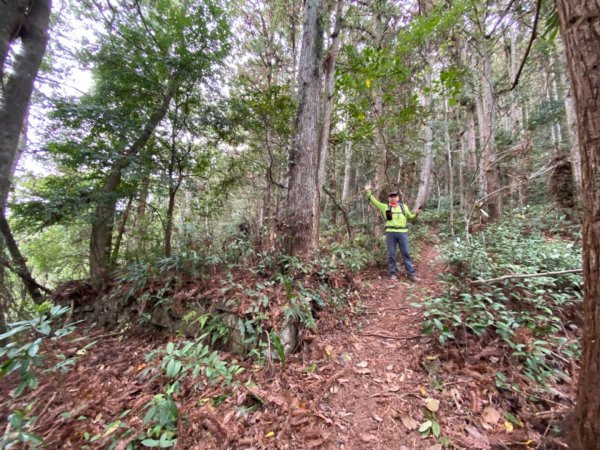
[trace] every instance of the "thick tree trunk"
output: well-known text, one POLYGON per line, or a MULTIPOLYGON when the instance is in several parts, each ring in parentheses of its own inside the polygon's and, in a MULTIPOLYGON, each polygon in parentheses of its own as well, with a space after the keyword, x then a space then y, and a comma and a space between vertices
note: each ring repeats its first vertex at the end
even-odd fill
POLYGON ((99 194, 98 202, 92 224, 92 229, 90 241, 90 275, 92 283, 95 287, 99 287, 105 282, 108 275, 115 213, 118 197, 116 192, 121 180, 123 170, 127 167, 131 158, 135 157, 146 144, 152 135, 156 127, 164 117, 168 109, 171 100, 177 88, 176 76, 169 83, 161 103, 149 118, 137 139, 129 148, 125 150, 123 155, 114 165, 99 194))
POLYGON ((6 2, 0 2, 0 82, 4 84, 4 69, 12 41, 20 39, 22 49, 14 57, 12 70, 2 88, 0 107, 0 226, 5 243, 13 261, 14 268, 23 281, 29 294, 35 302, 40 302, 42 298, 39 287, 32 277, 14 239, 5 215, 5 211, 12 179, 18 160, 20 138, 25 145, 23 127, 28 110, 34 83, 47 45, 49 21, 51 6, 50 0, 40 0, 33 2, 17 0, 6 2))
POLYGON ((320 67, 322 44, 321 0, 307 0, 299 68, 298 91, 298 107, 295 125, 295 138, 290 159, 290 176, 286 223, 285 250, 290 254, 305 257, 311 257, 318 244, 318 227, 320 204, 320 190, 318 186, 319 140, 318 123, 320 99, 320 67))
MULTIPOLYGON (((431 109, 432 94, 429 92, 422 95, 423 107, 428 115, 423 131, 423 136, 425 143, 425 150, 422 161, 419 189, 415 203, 417 207, 421 207, 425 206, 429 198, 431 188, 433 164, 434 155, 433 146, 433 131, 431 123, 433 119, 431 109)), ((432 83, 432 77, 430 72, 426 71, 425 76, 425 88, 431 88, 432 83)))
POLYGON ((556 4, 559 14, 569 70, 572 79, 577 115, 582 169, 583 195, 583 221, 584 317, 583 353, 579 381, 573 433, 572 448, 578 450, 591 450, 600 448, 600 384, 597 377, 600 372, 600 158, 600 97, 598 93, 600 89, 600 0, 557 0, 556 4))

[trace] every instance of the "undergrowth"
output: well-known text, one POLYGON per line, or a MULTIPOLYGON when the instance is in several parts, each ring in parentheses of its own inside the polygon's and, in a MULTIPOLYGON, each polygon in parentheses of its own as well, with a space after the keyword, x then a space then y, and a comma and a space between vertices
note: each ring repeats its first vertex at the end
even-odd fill
MULTIPOLYGON (((426 300, 423 305, 425 318, 424 331, 435 335, 441 345, 462 348, 473 335, 484 345, 499 341, 505 350, 505 366, 513 366, 535 384, 543 386, 550 380, 561 382, 570 380, 567 370, 580 353, 580 346, 573 332, 580 327, 579 309, 582 297, 581 278, 579 273, 550 276, 511 278, 489 281, 507 275, 558 272, 581 267, 581 250, 572 242, 547 236, 518 222, 503 222, 488 227, 483 231, 467 239, 457 238, 445 244, 442 253, 450 269, 442 281, 446 287, 443 295, 426 300)), ((499 388, 519 389, 521 383, 499 369, 495 380, 499 388)))

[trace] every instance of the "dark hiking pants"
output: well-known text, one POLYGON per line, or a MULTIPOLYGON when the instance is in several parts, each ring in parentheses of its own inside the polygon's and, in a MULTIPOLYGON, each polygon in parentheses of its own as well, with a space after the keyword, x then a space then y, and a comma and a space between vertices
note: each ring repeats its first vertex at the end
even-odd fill
POLYGON ((396 252, 396 246, 399 246, 403 260, 407 275, 410 278, 415 276, 415 271, 412 260, 410 256, 409 247, 408 233, 404 232, 386 232, 387 256, 388 267, 390 275, 397 275, 396 252))

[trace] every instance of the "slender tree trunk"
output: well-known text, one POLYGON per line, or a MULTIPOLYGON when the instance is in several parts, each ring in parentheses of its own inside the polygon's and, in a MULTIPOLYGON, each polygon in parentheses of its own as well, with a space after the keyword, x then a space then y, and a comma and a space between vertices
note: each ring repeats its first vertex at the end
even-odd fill
POLYGON ((112 236, 117 200, 117 188, 120 184, 123 170, 127 167, 131 158, 135 157, 146 144, 152 135, 156 127, 164 117, 178 85, 175 76, 170 81, 161 103, 149 118, 137 139, 124 153, 122 157, 115 163, 99 194, 98 202, 92 224, 92 230, 90 242, 90 277, 94 286, 99 287, 105 282, 108 275, 112 240, 112 236))
POLYGON ((169 195, 167 213, 167 217, 165 229, 164 244, 165 242, 165 257, 170 257, 172 253, 172 238, 173 218, 175 206, 176 195, 182 182, 183 176, 181 168, 178 173, 178 177, 175 183, 171 182, 171 185, 169 189, 169 195))
MULTIPOLYGON (((460 212, 462 213, 466 211, 467 207, 467 196, 465 186, 465 176, 466 156, 467 152, 466 139, 466 128, 458 128, 459 136, 459 165, 458 163, 459 172, 458 176, 460 196, 460 212)), ((462 123, 464 111, 459 111, 459 117, 458 121, 460 125, 462 123)))
POLYGON ((341 43, 341 30, 342 16, 344 0, 337 0, 334 31, 331 36, 331 42, 329 52, 324 63, 325 81, 320 142, 319 147, 319 160, 318 183, 321 192, 325 181, 329 146, 329 141, 331 121, 331 116, 335 83, 335 73, 336 63, 341 43))
POLYGON ((127 203, 121 222, 118 229, 114 249, 111 255, 111 267, 115 266, 119 256, 121 246, 125 232, 127 223, 130 215, 133 200, 133 196, 130 196, 127 203))
POLYGON ((352 174, 352 143, 349 139, 345 144, 344 163, 344 176, 343 183, 342 194, 341 201, 342 199, 342 204, 346 205, 347 204, 350 193, 352 174))
MULTIPOLYGON (((9 320, 9 312, 13 302, 13 298, 9 287, 7 283, 7 265, 8 263, 4 241, 0 239, 0 334, 7 332, 7 323, 9 320)), ((4 341, 0 340, 0 346, 4 345, 4 341)))
POLYGON ((132 237, 132 247, 137 254, 144 253, 145 244, 146 240, 145 239, 147 226, 146 221, 146 214, 150 185, 150 178, 147 174, 142 180, 137 197, 137 205, 132 228, 137 231, 132 237))
POLYGON ((40 286, 33 278, 26 264, 26 259, 22 256, 3 212, 0 212, 0 231, 2 234, 7 249, 11 257, 15 273, 21 278, 28 293, 36 303, 41 303, 43 300, 43 296, 40 291, 40 286))
MULTIPOLYGON (((421 207, 426 205, 430 195, 432 178, 433 163, 434 157, 433 144, 432 113, 431 108, 432 96, 431 92, 422 94, 423 107, 428 115, 423 131, 423 136, 425 143, 425 150, 422 161, 420 180, 418 192, 416 200, 416 206, 421 207)), ((430 88, 432 84, 432 77, 430 71, 425 71, 425 87, 430 88)))
POLYGON ((444 100, 444 134, 447 157, 448 179, 448 190, 450 214, 451 234, 454 235, 454 173, 453 168, 452 147, 450 139, 449 124, 450 116, 447 97, 444 100))
POLYGON ((581 160, 579 146, 579 136, 575 101, 573 93, 572 83, 566 72, 561 73, 563 86, 565 87, 564 101, 568 126, 570 146, 570 156, 575 186, 576 186, 578 199, 581 199, 582 176, 581 165, 581 160))
POLYGON ((583 195, 583 237, 584 301, 583 305, 584 321, 583 350, 575 413, 575 422, 573 432, 572 448, 576 450, 591 450, 600 448, 600 384, 597 379, 600 368, 600 259, 600 174, 600 97, 598 93, 600 86, 600 2, 596 0, 557 0, 556 4, 560 19, 568 66, 572 81, 577 115, 582 169, 583 195))
POLYGON ((375 87, 373 113, 376 123, 374 131, 374 140, 377 151, 375 179, 374 181, 375 187, 379 192, 387 183, 387 177, 386 173, 387 167, 387 150, 385 142, 383 127, 383 93, 381 88, 375 87))
POLYGON ((487 49, 483 48, 482 67, 480 80, 482 93, 480 121, 482 154, 481 169, 481 177, 485 180, 486 198, 485 202, 492 219, 499 219, 502 215, 502 197, 498 191, 500 183, 496 158, 495 135, 495 105, 494 100, 491 58, 487 49))
POLYGON ((320 207, 320 190, 318 186, 319 142, 318 123, 320 99, 320 66, 322 46, 321 0, 307 0, 299 68, 298 95, 298 107, 295 126, 295 138, 290 159, 290 178, 288 196, 288 207, 286 220, 287 234, 285 241, 285 250, 290 254, 305 257, 311 257, 318 244, 318 226, 320 207))

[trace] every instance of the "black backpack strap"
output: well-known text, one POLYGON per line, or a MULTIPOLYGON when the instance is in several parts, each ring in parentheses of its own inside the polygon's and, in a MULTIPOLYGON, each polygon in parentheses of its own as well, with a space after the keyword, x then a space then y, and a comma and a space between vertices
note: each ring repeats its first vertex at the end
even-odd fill
POLYGON ((399 205, 404 216, 408 218, 406 215, 405 208, 404 210, 404 205, 401 201, 399 204, 399 205))

